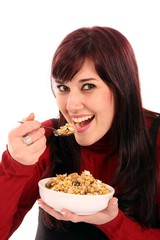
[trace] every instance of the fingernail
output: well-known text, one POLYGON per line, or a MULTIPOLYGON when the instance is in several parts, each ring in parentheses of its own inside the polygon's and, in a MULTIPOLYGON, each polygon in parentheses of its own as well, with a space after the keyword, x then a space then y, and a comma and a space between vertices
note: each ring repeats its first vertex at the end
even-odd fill
POLYGON ((61 211, 59 212, 63 215, 67 214, 65 212, 61 211))
POLYGON ((37 202, 39 207, 42 207, 41 200, 38 199, 37 202))
POLYGON ((41 200, 39 199, 37 200, 38 204, 41 204, 41 200))
POLYGON ((115 203, 114 201, 113 205, 117 204, 118 200, 119 199, 115 199, 115 203))

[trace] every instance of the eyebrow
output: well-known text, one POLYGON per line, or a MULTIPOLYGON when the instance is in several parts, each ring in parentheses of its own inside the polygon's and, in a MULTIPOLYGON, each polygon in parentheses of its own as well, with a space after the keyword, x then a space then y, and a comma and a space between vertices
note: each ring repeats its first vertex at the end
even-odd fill
POLYGON ((96 81, 98 80, 94 78, 84 78, 86 79, 82 79, 78 80, 81 82, 85 82, 93 80, 97 80, 96 81))
MULTIPOLYGON (((97 79, 95 78, 91 78, 93 77, 89 78, 80 79, 79 82, 83 82, 81 83, 94 80, 97 81, 97 79)), ((59 80, 55 80, 56 83, 63 83, 59 80)))

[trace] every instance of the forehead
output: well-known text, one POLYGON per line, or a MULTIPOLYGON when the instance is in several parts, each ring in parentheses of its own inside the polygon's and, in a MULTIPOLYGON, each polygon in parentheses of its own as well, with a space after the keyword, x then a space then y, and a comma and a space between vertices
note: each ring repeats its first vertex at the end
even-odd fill
POLYGON ((98 79, 99 77, 97 72, 96 71, 93 61, 92 61, 88 59, 86 59, 83 65, 80 70, 76 73, 70 81, 77 80, 79 80, 81 82, 89 81, 98 79))
MULTIPOLYGON (((73 80, 76 76, 84 73, 87 74, 87 72, 91 73, 96 72, 94 62, 93 60, 89 58, 85 58, 85 59, 78 60, 78 62, 76 61, 70 65, 70 63, 65 64, 65 67, 63 66, 56 71, 52 72, 52 81, 56 80, 54 81, 58 82, 65 83, 73 80)), ((82 77, 83 79, 83 76, 82 77)))

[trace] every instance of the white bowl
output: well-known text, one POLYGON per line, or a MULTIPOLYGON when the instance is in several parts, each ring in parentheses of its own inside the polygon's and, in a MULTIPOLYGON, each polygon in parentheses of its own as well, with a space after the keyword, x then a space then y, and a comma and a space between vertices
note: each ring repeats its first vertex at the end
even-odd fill
POLYGON ((48 205, 53 208, 57 211, 61 211, 63 208, 75 213, 79 215, 86 215, 93 214, 106 208, 108 204, 109 199, 112 198, 115 191, 113 187, 107 185, 107 189, 111 190, 110 191, 109 193, 102 195, 88 195, 72 194, 61 192, 55 191, 51 189, 46 188, 45 185, 51 178, 46 178, 41 180, 40 180, 38 184, 39 186, 39 191, 41 199, 48 205))

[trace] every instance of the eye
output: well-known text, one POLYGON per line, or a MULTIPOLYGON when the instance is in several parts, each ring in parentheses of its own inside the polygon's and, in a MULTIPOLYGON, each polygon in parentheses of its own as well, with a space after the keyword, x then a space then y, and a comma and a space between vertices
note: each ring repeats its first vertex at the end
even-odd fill
POLYGON ((69 88, 65 85, 57 85, 57 87, 60 92, 64 92, 69 91, 69 88))
POLYGON ((96 87, 94 84, 88 83, 86 85, 85 83, 82 87, 82 90, 90 90, 96 87))

